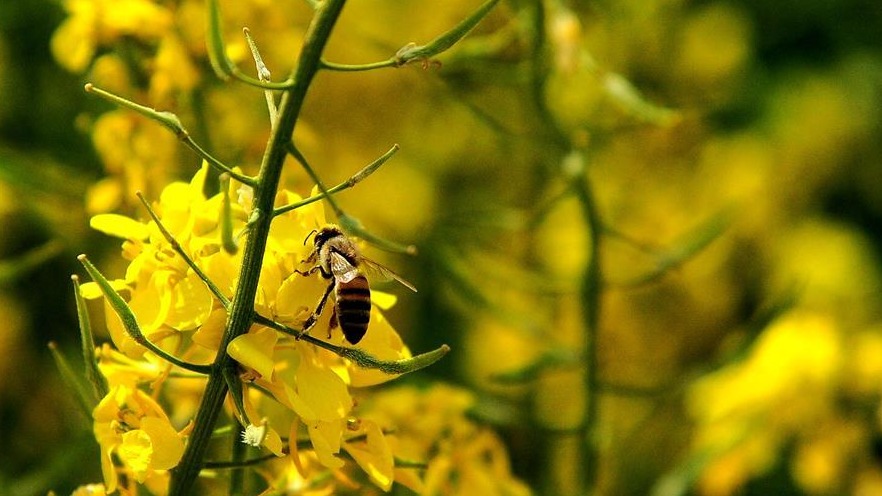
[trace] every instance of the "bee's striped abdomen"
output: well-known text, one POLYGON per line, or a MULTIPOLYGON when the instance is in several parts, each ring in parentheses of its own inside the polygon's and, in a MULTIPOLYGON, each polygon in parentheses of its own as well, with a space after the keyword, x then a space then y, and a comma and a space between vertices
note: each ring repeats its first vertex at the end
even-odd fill
POLYGON ((356 345, 366 333, 370 319, 371 303, 369 284, 365 276, 358 274, 349 282, 336 281, 335 298, 335 309, 338 322, 347 341, 356 345))

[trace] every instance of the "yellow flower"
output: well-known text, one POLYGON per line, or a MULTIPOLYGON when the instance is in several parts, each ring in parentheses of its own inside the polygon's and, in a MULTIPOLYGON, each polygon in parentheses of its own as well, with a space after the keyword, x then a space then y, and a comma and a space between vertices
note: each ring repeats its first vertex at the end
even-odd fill
POLYGON ((107 492, 103 484, 88 484, 79 487, 74 490, 71 494, 71 496, 106 496, 107 492))
MULTIPOLYGON (((149 338, 179 331, 195 330, 207 320, 216 304, 206 286, 174 251, 153 223, 144 224, 122 216, 105 214, 93 217, 91 226, 105 233, 125 239, 123 246, 124 256, 131 260, 124 280, 113 281, 118 287, 123 286, 130 295, 129 304, 138 319, 142 332, 149 338)), ((207 168, 203 168, 190 183, 174 183, 165 188, 156 207, 163 223, 195 260, 199 261, 207 256, 219 256, 234 264, 234 258, 221 253, 219 235, 217 231, 219 198, 205 199, 201 192, 207 168)), ((128 337, 115 315, 111 311, 108 315, 108 328, 118 349, 134 358, 144 350, 128 337)), ((87 284, 85 292, 91 296, 91 286, 87 284)))
POLYGON ((169 369, 170 365, 151 354, 146 354, 142 360, 136 360, 112 348, 108 344, 104 344, 96 354, 99 360, 98 366, 101 373, 107 380, 110 387, 121 385, 133 390, 140 384, 153 382, 159 380, 169 369))
MULTIPOLYGON (((393 470, 394 480, 420 494, 500 494, 523 495, 530 494, 529 488, 512 475, 504 445, 491 430, 468 419, 466 415, 474 400, 468 392, 438 383, 424 392, 411 387, 399 387, 380 392, 372 398, 364 413, 365 423, 369 420, 393 432, 385 437, 394 456, 410 461, 428 463, 424 480, 419 478, 413 468, 400 467, 393 470)), ((376 447, 372 460, 382 459, 382 447, 376 447)))
POLYGON ((157 195, 161 187, 175 179, 179 173, 177 168, 180 146, 173 134, 151 122, 124 110, 106 112, 96 119, 91 132, 92 142, 109 177, 92 187, 87 198, 87 207, 91 213, 102 213, 118 205, 127 204, 134 200, 136 192, 141 191, 149 198, 157 195))
POLYGON ((184 442, 171 425, 164 411, 155 401, 142 391, 124 386, 115 386, 93 411, 94 425, 94 433, 101 448, 102 466, 107 492, 115 492, 118 481, 118 473, 121 469, 142 484, 159 471, 166 471, 176 466, 183 454, 184 442), (122 468, 117 467, 114 462, 114 455, 123 464, 122 468))
MULTIPOLYGON (((747 480, 771 469, 785 443, 801 433, 809 433, 830 416, 842 363, 842 347, 839 331, 831 320, 821 315, 800 311, 793 311, 781 317, 762 333, 745 361, 728 366, 701 379, 692 386, 688 396, 689 409, 698 423, 693 452, 711 454, 715 457, 704 469, 700 485, 706 494, 730 494, 747 480)), ((801 451, 800 474, 805 480, 803 467, 814 462, 814 452, 807 448, 801 451)))
POLYGON ((199 73, 186 49, 176 35, 170 34, 162 37, 154 62, 154 69, 150 82, 150 100, 154 106, 161 107, 172 106, 174 102, 173 98, 177 92, 185 92, 193 90, 199 82, 199 73))
MULTIPOLYGON (((191 357, 206 352, 226 352, 246 370, 244 376, 269 395, 258 400, 247 392, 243 401, 250 442, 283 456, 280 432, 308 435, 313 450, 309 455, 327 469, 342 470, 347 463, 339 454, 343 448, 377 486, 389 490, 394 479, 391 447, 378 424, 365 420, 354 430, 352 420, 354 402, 349 388, 376 385, 395 377, 373 370, 364 370, 333 353, 259 325, 231 341, 225 350, 217 350, 228 314, 152 222, 143 223, 120 215, 95 215, 91 226, 109 235, 124 239, 123 254, 130 262, 124 278, 112 282, 127 298, 145 336, 178 355, 191 357)), ((273 222, 265 253, 254 307, 257 312, 299 330, 331 282, 318 275, 303 276, 312 247, 304 243, 310 233, 326 223, 320 202, 279 215, 273 222)), ((192 260, 228 298, 234 295, 242 254, 231 255, 222 249, 219 223, 222 195, 206 198, 202 195, 207 165, 188 183, 174 183, 164 188, 154 209, 164 225, 192 260)), ((150 353, 142 360, 143 349, 128 336, 116 316, 108 310, 108 328, 120 353, 107 353, 101 369, 114 379, 109 382, 131 392, 139 382, 163 380, 168 369, 161 367, 150 353)), ((139 481, 158 466, 147 446, 155 444, 150 427, 131 434, 115 432, 105 421, 101 431, 106 459, 115 452, 139 481)), ((394 360, 412 356, 398 334, 374 304, 369 328, 359 347, 379 359, 394 360)), ((237 199, 233 209, 234 232, 240 232, 251 214, 250 188, 230 182, 230 198, 237 199)), ((330 327, 333 304, 328 304, 311 330, 312 336, 341 346, 345 340, 339 327, 330 327)), ((276 198, 277 207, 300 200, 301 196, 282 190, 276 198)), ((378 293, 376 300, 386 308, 394 303, 394 298, 378 293)), ((84 285, 83 294, 93 297, 100 294, 93 285, 84 285)))
POLYGON ((344 446, 345 450, 365 472, 375 484, 385 491, 390 491, 394 478, 394 460, 391 448, 379 425, 371 420, 362 420, 359 424, 358 434, 364 439, 354 442, 347 442, 344 446))
POLYGON ((53 54, 62 66, 73 72, 81 72, 88 66, 98 47, 108 45, 123 36, 131 36, 144 40, 155 39, 172 28, 172 15, 166 8, 148 0, 67 0, 64 4, 69 16, 56 31, 52 39, 51 46, 53 54))

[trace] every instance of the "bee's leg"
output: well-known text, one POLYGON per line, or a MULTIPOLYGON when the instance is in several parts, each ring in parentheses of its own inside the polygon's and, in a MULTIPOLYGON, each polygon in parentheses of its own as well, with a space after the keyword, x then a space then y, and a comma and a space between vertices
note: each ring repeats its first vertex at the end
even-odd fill
POLYGON ((304 322, 301 333, 308 333, 315 324, 318 318, 321 314, 335 285, 333 279, 328 285, 315 310, 304 322))
POLYGON ((327 338, 330 339, 331 337, 332 330, 339 326, 336 310, 336 306, 332 309, 332 313, 330 319, 327 338))
POLYGON ((316 265, 305 272, 295 269, 294 268, 294 272, 300 275, 305 276, 309 276, 318 271, 321 269, 321 265, 316 265))

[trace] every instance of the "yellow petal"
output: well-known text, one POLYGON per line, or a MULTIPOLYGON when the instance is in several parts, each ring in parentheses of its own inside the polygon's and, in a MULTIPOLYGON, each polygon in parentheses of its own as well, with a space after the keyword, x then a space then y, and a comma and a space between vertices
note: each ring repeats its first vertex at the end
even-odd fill
POLYGON ((371 292, 371 302, 378 307, 383 310, 387 310, 394 306, 397 302, 397 297, 396 295, 372 289, 371 292))
POLYGON ((417 494, 429 494, 425 491, 425 487, 423 481, 420 477, 418 471, 414 470, 411 468, 405 468, 403 469, 397 469, 393 470, 395 482, 396 482, 408 488, 417 494))
POLYGON ((197 331, 191 336, 194 342, 210 350, 217 350, 220 345, 227 318, 227 312, 222 308, 218 308, 213 310, 197 331))
POLYGON ((305 320, 313 310, 327 287, 328 282, 320 277, 304 277, 297 274, 293 274, 282 282, 277 294, 273 312, 284 322, 293 322, 305 320))
POLYGON ((90 218, 90 227, 111 236, 123 239, 134 240, 147 240, 149 236, 149 231, 148 226, 128 217, 116 214, 100 214, 90 218))
POLYGON ((133 291, 129 306, 135 314, 142 332, 148 336, 161 327, 167 319, 172 307, 172 291, 170 282, 173 275, 167 270, 161 270, 151 274, 147 284, 140 285, 133 291))
POLYGON ((270 450, 274 454, 280 457, 284 456, 283 446, 284 446, 280 436, 273 428, 269 427, 265 437, 263 441, 263 446, 270 450))
POLYGON ((151 461, 153 454, 153 447, 149 435, 142 430, 137 429, 122 434, 122 442, 117 449, 117 453, 119 457, 127 467, 129 467, 138 482, 143 483, 146 478, 151 467, 151 461))
POLYGON ((118 386, 111 389, 98 404, 93 410, 92 415, 96 423, 105 423, 116 419, 120 408, 121 396, 126 394, 127 389, 123 386, 118 386))
POLYGON ((51 40, 51 49, 54 56, 61 65, 71 72, 82 72, 88 65, 95 53, 95 33, 91 23, 92 19, 85 19, 80 16, 74 16, 67 19, 54 33, 51 40))
POLYGON ((277 333, 273 330, 264 328, 255 332, 251 332, 237 337, 227 346, 227 353, 239 363, 256 371, 267 380, 271 380, 274 364, 273 358, 274 348, 278 339, 277 333))
MULTIPOLYGON (((381 360, 396 360, 410 357, 411 353, 397 333, 378 309, 372 309, 371 314, 371 320, 365 337, 359 343, 359 348, 381 360)), ((375 369, 367 369, 353 366, 349 368, 350 378, 350 386, 355 387, 364 387, 384 383, 396 377, 375 369)))
MULTIPOLYGON (((103 293, 97 283, 91 281, 80 284, 80 292, 84 299, 91 300, 97 299, 103 297, 103 293)), ((109 281, 112 288, 118 292, 129 289, 124 279, 115 279, 109 281)))
POLYGON ((431 495, 444 493, 444 489, 446 482, 450 479, 453 468, 452 461, 449 456, 445 454, 436 457, 430 461, 424 477, 424 493, 421 494, 431 495))
POLYGON ((198 171, 194 175, 189 184, 189 192, 192 197, 197 198, 202 197, 205 188, 204 187, 207 176, 211 168, 210 164, 205 160, 203 160, 198 171))
POLYGON ((181 241, 183 236, 179 236, 180 234, 189 235, 189 230, 187 227, 190 221, 190 210, 192 193, 190 185, 180 182, 174 182, 165 187, 160 195, 159 209, 163 225, 174 235, 181 241))
POLYGON ((308 422, 316 422, 317 416, 315 412, 308 403, 306 403, 294 390, 285 383, 284 388, 287 394, 288 400, 292 408, 299 417, 308 422))
POLYGON ((118 482, 118 478, 115 466, 110 452, 102 448, 101 451, 101 465, 105 488, 108 493, 112 493, 116 490, 118 482))
POLYGON ((181 330, 191 330, 202 324, 208 316, 211 310, 213 298, 205 284, 193 271, 188 271, 187 276, 176 283, 173 287, 172 307, 165 323, 169 326, 181 330))
POLYGON ((296 377, 296 396, 303 400, 315 414, 314 420, 337 421, 346 417, 352 406, 352 400, 346 385, 340 377, 330 369, 318 366, 310 360, 302 360, 298 369, 296 377))
POLYGON ((141 430, 148 434, 152 443, 153 455, 151 461, 151 467, 155 470, 167 470, 176 466, 180 460, 184 450, 184 442, 167 420, 156 417, 144 417, 141 422, 141 430))
POLYGON ((340 441, 342 433, 341 422, 337 422, 319 422, 313 425, 308 425, 308 432, 316 454, 321 464, 329 468, 339 468, 343 466, 344 462, 333 455, 340 450, 340 441))
POLYGON ((345 444, 344 448, 367 474, 372 481, 385 491, 390 491, 393 480, 394 459, 390 448, 380 428, 375 422, 362 421, 367 434, 366 443, 359 443, 345 444))

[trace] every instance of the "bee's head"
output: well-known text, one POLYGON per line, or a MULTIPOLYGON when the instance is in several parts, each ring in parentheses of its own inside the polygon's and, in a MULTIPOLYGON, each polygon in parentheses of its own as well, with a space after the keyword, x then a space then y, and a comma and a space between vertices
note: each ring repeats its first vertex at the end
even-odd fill
POLYGON ((327 225, 318 230, 313 230, 304 241, 304 245, 314 233, 314 244, 316 248, 320 248, 327 240, 340 236, 344 236, 342 231, 337 225, 327 225))

